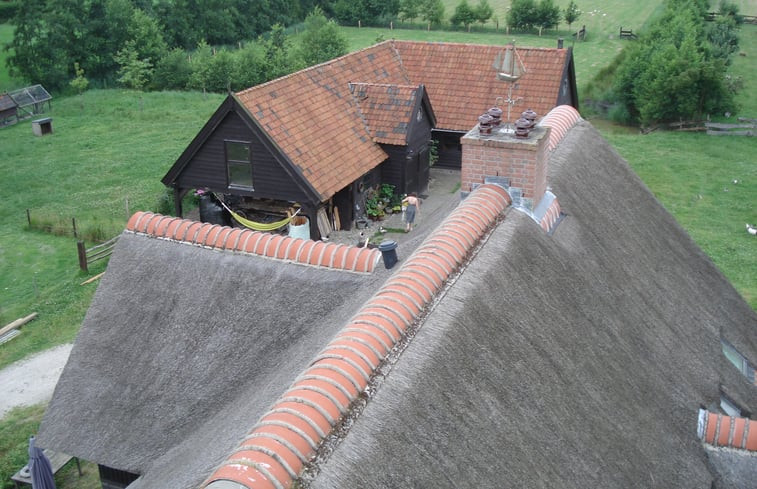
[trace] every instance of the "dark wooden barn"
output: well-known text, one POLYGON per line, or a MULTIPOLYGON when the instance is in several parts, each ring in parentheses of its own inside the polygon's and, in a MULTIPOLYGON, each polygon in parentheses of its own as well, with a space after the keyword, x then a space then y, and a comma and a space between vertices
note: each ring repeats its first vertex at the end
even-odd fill
POLYGON ((310 237, 318 239, 339 224, 345 229, 364 212, 363 193, 379 184, 392 184, 397 194, 421 191, 427 187, 429 143, 435 116, 423 85, 409 86, 401 68, 393 59, 395 52, 388 43, 378 47, 358 52, 228 96, 164 177, 162 182, 173 189, 176 214, 182 215, 181 200, 189 190, 203 188, 223 197, 225 204, 250 216, 278 221, 288 209, 299 206, 310 221, 310 237), (376 66, 393 68, 377 73, 376 66), (354 80, 368 80, 372 83, 355 83, 354 80))
MULTIPOLYGON (((174 191, 176 213, 182 216, 181 199, 192 189, 207 188, 222 197, 231 208, 270 214, 267 219, 278 220, 297 203, 310 219, 312 238, 325 235, 338 220, 345 229, 365 211, 363 192, 379 184, 393 185, 397 194, 423 191, 427 186, 431 141, 435 140, 439 166, 460 168, 461 154, 459 140, 477 121, 477 117, 508 95, 509 86, 498 79, 491 64, 505 48, 498 46, 400 41, 387 41, 229 96, 162 179, 174 191)), ((514 105, 513 116, 529 108, 543 115, 560 103, 578 107, 571 49, 517 48, 527 71, 509 93, 519 102, 514 105)))

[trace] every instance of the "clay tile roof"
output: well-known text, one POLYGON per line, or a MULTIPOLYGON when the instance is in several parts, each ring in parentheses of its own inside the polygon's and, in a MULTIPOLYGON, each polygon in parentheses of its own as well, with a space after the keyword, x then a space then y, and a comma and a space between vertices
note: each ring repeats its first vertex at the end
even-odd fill
POLYGON ((217 225, 146 212, 137 212, 129 220, 126 227, 128 231, 213 249, 244 253, 306 265, 364 273, 372 273, 382 256, 377 249, 361 248, 333 243, 328 243, 243 229, 217 225))
POLYGON ((237 93, 236 97, 274 141, 303 173, 322 198, 326 199, 385 160, 388 156, 373 141, 362 121, 358 106, 350 92, 349 84, 356 81, 395 84, 407 84, 408 80, 399 62, 398 54, 390 43, 382 43, 237 93), (291 155, 299 155, 295 160, 291 155))
MULTIPOLYGON (((423 83, 426 87, 437 118, 437 128, 457 131, 468 130, 474 125, 478 116, 494 105, 497 97, 508 97, 508 84, 498 80, 492 65, 502 46, 492 46, 450 43, 426 43, 407 41, 395 41, 395 45, 401 56, 403 65, 413 83, 423 83)), ((562 76, 570 53, 567 49, 516 47, 526 71, 512 92, 513 98, 524 97, 512 109, 511 119, 515 120, 519 114, 529 108, 541 115, 546 114, 557 102, 562 76)))
POLYGON ((577 123, 582 120, 579 113, 574 107, 567 105, 561 105, 551 110, 538 124, 542 126, 546 126, 551 128, 548 144, 548 150, 552 151, 563 139, 569 130, 577 123))
POLYGON ((367 387, 381 363, 405 336, 447 281, 464 263, 482 238, 494 225, 511 202, 506 190, 498 185, 486 184, 477 188, 426 240, 400 268, 357 313, 313 361, 307 369, 250 431, 248 436, 206 481, 203 487, 220 488, 223 481, 233 481, 249 489, 292 486, 327 435, 367 387))
POLYGON ((352 83, 350 86, 351 92, 364 116, 369 131, 375 142, 397 145, 404 145, 407 140, 407 130, 417 101, 418 87, 406 85, 378 84, 365 83, 352 83))

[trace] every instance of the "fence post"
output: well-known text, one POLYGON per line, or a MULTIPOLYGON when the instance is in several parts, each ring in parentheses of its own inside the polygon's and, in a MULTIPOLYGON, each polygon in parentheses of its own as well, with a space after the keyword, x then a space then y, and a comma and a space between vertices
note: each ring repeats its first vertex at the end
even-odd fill
POLYGON ((72 219, 73 232, 73 236, 76 238, 78 238, 77 230, 76 225, 76 221, 74 216, 72 219))
POLYGON ((88 272, 87 259, 86 254, 86 250, 83 241, 79 240, 77 243, 77 247, 79 264, 80 268, 86 272, 88 272))
POLYGON ((26 211, 27 219, 29 228, 31 228, 31 224, 30 209, 27 208, 26 211))

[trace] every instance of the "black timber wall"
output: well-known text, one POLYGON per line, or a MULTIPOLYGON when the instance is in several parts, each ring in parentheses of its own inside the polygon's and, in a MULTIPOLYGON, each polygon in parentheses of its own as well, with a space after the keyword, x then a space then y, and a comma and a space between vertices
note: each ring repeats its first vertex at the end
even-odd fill
POLYGON ((207 187, 214 191, 258 198, 267 198, 286 201, 307 202, 308 198, 279 160, 263 143, 263 136, 255 129, 251 129, 236 112, 229 112, 196 153, 177 179, 179 186, 183 188, 194 188, 207 187), (228 187, 224 140, 249 142, 251 144, 254 188, 252 191, 228 187))

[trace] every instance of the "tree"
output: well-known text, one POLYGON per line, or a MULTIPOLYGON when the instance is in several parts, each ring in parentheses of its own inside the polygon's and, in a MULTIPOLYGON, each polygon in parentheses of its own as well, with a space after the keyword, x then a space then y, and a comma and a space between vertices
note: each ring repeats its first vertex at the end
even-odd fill
POLYGON ((553 0, 541 0, 536 10, 536 18, 534 19, 534 23, 539 29, 539 35, 541 35, 543 29, 547 29, 558 26, 561 16, 561 11, 553 2, 553 0))
POLYGON ((399 5, 399 13, 400 17, 404 20, 408 20, 411 22, 420 15, 420 11, 421 7, 419 0, 400 0, 399 5))
POLYGON ((480 0, 479 4, 475 7, 474 11, 475 11, 476 20, 483 25, 491 19, 493 15, 493 9, 487 0, 480 0))
POLYGON ((628 114, 643 125, 673 120, 697 118, 709 113, 720 113, 734 109, 734 98, 725 81, 725 61, 712 55, 712 48, 707 39, 701 5, 695 1, 677 0, 667 0, 664 11, 628 50, 623 57, 616 76, 614 92, 628 114))
POLYGON ((569 30, 570 30, 572 23, 576 21, 580 16, 582 12, 578 8, 574 1, 571 0, 564 12, 563 16, 566 23, 568 23, 569 30))
POLYGON ((183 90, 187 88, 192 71, 187 57, 187 53, 181 48, 174 48, 156 62, 152 80, 151 88, 157 90, 183 90))
POLYGON ((126 87, 139 91, 143 90, 149 80, 152 73, 152 63, 146 59, 139 59, 138 52, 132 41, 128 41, 125 47, 117 52, 115 59, 119 66, 118 74, 120 83, 126 87))
POLYGON ((74 79, 69 82, 69 85, 76 91, 79 96, 80 102, 80 107, 82 111, 84 109, 84 105, 82 96, 83 92, 87 89, 89 83, 86 77, 84 77, 84 70, 80 67, 78 62, 75 62, 74 69, 76 76, 74 79))
POLYGON ((450 20, 451 24, 454 26, 458 26, 462 24, 468 30, 470 25, 477 20, 474 9, 469 6, 467 0, 461 0, 459 4, 456 6, 455 11, 450 20))
POLYGON ((81 96, 88 86, 89 82, 84 75, 84 70, 80 66, 78 62, 74 62, 74 70, 76 77, 69 82, 69 85, 75 90, 77 94, 81 96))
POLYGON ((442 0, 420 0, 420 14, 422 19, 431 25, 439 25, 444 21, 445 9, 442 0))
POLYGON ((526 30, 530 29, 535 25, 535 21, 537 17, 537 6, 534 0, 513 0, 511 7, 507 14, 506 21, 509 28, 526 30))
POLYGON ((347 53, 347 40, 339 31, 338 27, 335 22, 327 19, 320 8, 316 7, 305 19, 305 30, 301 39, 301 46, 300 51, 303 62, 308 66, 324 62, 347 53))

